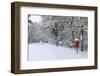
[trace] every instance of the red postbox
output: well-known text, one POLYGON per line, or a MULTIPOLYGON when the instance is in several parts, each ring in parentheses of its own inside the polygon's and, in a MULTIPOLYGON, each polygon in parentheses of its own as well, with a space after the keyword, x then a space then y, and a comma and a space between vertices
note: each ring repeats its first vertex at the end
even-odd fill
POLYGON ((80 46, 80 42, 79 38, 77 38, 74 40, 75 44, 74 46, 76 50, 76 53, 78 53, 78 49, 80 46))
POLYGON ((77 37, 75 40, 75 48, 79 48, 80 44, 80 41, 77 37))

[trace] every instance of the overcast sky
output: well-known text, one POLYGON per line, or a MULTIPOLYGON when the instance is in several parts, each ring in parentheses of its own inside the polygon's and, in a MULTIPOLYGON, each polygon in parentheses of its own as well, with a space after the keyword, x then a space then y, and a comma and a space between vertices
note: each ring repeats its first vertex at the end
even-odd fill
POLYGON ((42 17, 40 16, 31 15, 29 18, 29 20, 32 20, 30 21, 40 23, 42 21, 42 17))

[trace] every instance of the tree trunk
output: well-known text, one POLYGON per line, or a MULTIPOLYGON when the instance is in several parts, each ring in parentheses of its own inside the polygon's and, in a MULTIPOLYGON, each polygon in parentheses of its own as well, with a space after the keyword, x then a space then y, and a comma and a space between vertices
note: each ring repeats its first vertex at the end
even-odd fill
POLYGON ((72 35, 72 49, 73 47, 74 39, 74 35, 73 24, 73 18, 75 17, 72 17, 71 23, 72 35))
POLYGON ((81 46, 81 50, 83 53, 83 30, 82 32, 82 37, 81 46))
POLYGON ((81 32, 82 36, 81 45, 81 50, 83 53, 83 28, 84 26, 82 24, 81 32))

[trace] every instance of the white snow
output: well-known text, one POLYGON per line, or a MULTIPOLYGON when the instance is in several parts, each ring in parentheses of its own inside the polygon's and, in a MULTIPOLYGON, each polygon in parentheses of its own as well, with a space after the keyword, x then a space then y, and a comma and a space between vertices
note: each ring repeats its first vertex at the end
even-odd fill
POLYGON ((79 49, 78 53, 75 52, 77 51, 73 49, 60 46, 57 46, 45 43, 31 43, 33 44, 29 44, 28 56, 29 54, 28 59, 29 61, 40 60, 55 60, 70 59, 77 59, 84 58, 88 58, 88 52, 87 51, 81 52, 79 49))

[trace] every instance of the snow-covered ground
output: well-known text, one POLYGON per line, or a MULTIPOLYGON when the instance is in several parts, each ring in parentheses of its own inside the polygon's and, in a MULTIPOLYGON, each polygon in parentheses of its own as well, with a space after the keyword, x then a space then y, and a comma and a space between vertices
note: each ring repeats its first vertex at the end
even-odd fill
POLYGON ((72 59, 87 58, 88 56, 88 52, 87 51, 81 52, 80 49, 78 53, 75 53, 77 52, 73 49, 64 47, 58 46, 53 45, 44 43, 32 43, 34 44, 29 44, 29 51, 28 49, 29 53, 28 51, 29 56, 28 60, 30 61, 39 60, 60 60, 64 59, 62 60, 67 59, 72 59))

